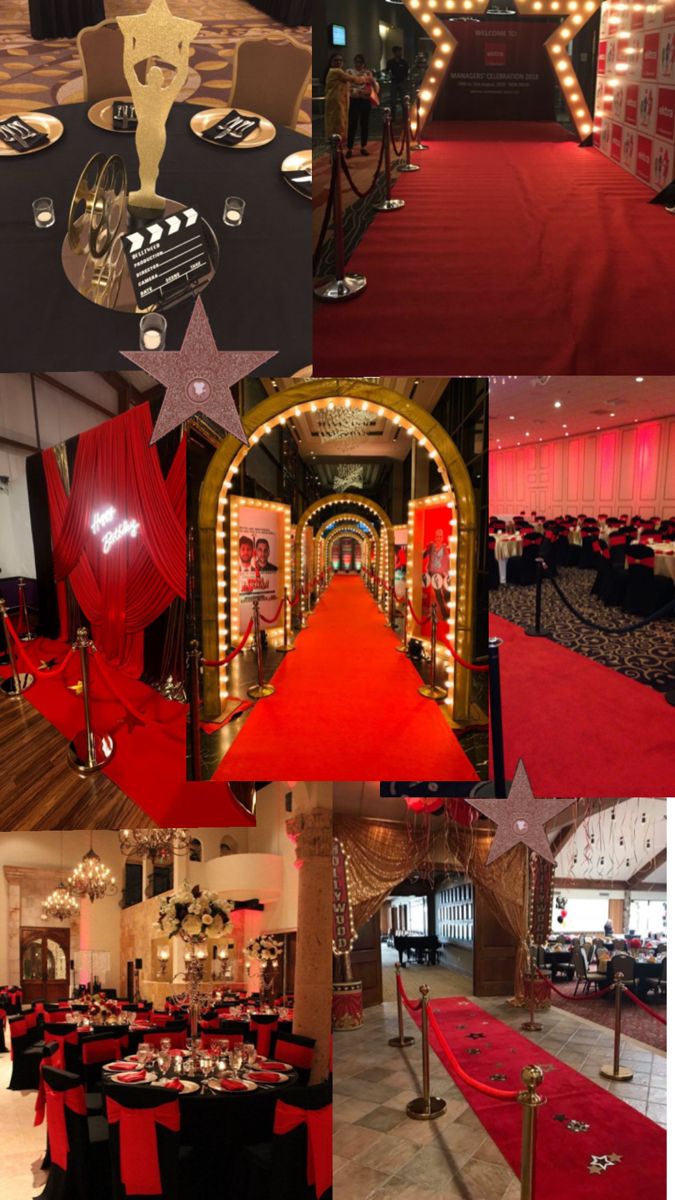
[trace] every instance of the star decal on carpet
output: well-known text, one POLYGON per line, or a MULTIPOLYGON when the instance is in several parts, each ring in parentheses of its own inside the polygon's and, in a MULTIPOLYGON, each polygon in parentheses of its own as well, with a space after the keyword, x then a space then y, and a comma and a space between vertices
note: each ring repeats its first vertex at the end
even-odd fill
POLYGON ((486 1035, 482 1033, 471 1032, 466 1036, 475 1040, 480 1039, 484 1039, 486 1035))
POLYGON ((608 1170, 610 1166, 616 1165, 622 1161, 622 1155, 614 1154, 598 1156, 592 1154, 588 1166, 588 1171, 592 1174, 601 1174, 608 1170))
POLYGON ((230 387, 276 355, 279 351, 220 351, 216 344, 202 300, 197 298, 180 351, 120 351, 123 355, 166 387, 166 393, 150 440, 152 444, 198 412, 214 421, 244 444, 248 442, 230 387))
POLYGON ((522 759, 518 763, 508 798, 491 800, 467 800, 469 804, 496 824, 497 828, 487 859, 487 866, 516 845, 523 844, 549 862, 554 862, 544 825, 568 807, 569 802, 558 799, 535 799, 522 759))
POLYGON ((506 1081, 507 1077, 504 1073, 500 1073, 489 1074, 489 1080, 496 1082, 506 1081))
POLYGON ((68 685, 68 689, 78 696, 82 694, 83 690, 83 685, 82 680, 78 680, 74 685, 68 685))
POLYGON ((589 1131, 590 1125, 584 1121, 571 1120, 567 1125, 567 1129, 575 1133, 583 1133, 589 1131))
POLYGON ((479 1048, 468 1048, 466 1053, 473 1056, 478 1055, 482 1052, 479 1048))

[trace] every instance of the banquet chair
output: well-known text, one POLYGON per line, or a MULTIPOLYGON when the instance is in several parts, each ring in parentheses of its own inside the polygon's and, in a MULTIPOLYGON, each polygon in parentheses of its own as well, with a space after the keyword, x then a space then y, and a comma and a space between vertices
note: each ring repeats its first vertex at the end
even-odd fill
POLYGON ((614 951, 627 951, 627 942, 625 938, 614 938, 612 944, 614 951))
POLYGON ((582 544, 578 567, 583 570, 590 570, 597 569, 602 556, 596 548, 598 544, 598 532, 597 527, 588 528, 582 529, 582 544))
POLYGON ((291 1064, 298 1071, 299 1082, 304 1085, 309 1083, 316 1040, 299 1034, 285 1033, 278 1033, 274 1044, 273 1057, 277 1060, 291 1064))
POLYGON ((541 549, 542 539, 540 535, 534 534, 525 534, 523 540, 523 551, 521 557, 512 557, 507 560, 506 578, 508 584, 527 586, 534 584, 536 580, 536 559, 541 556, 541 549))
POLYGON ((42 1072, 44 1085, 47 1127, 49 1173, 47 1185, 40 1200, 91 1200, 100 1195, 104 1180, 109 1176, 108 1129, 102 1116, 87 1116, 84 1084, 77 1074, 45 1065, 42 1072))
POLYGON ((7 1013, 4 1008, 0 1008, 0 1053, 7 1053, 7 1047, 5 1037, 5 1032, 7 1024, 7 1013))
POLYGON ((656 992, 658 996, 666 998, 667 990, 667 958, 664 957, 655 974, 644 977, 638 982, 638 991, 641 996, 645 996, 651 991, 656 992))
POLYGON ((635 960, 630 954, 620 952, 612 955, 611 960, 611 978, 614 979, 619 971, 623 976, 623 981, 626 985, 631 986, 635 984, 635 960))
POLYGON ((628 580, 623 608, 628 613, 646 617, 659 610, 675 597, 675 589, 670 578, 655 575, 655 559, 653 549, 644 545, 630 545, 625 560, 628 566, 628 580))
POLYGON ((577 977, 574 994, 576 995, 580 984, 583 984, 583 992, 586 993, 590 991, 592 984, 597 988, 603 977, 597 970, 589 970, 586 958, 585 951, 580 947, 577 946, 573 948, 573 961, 577 977))
POLYGON ((292 1088, 276 1101, 272 1141, 246 1146, 238 1165, 233 1194, 240 1200, 268 1200, 271 1195, 277 1200, 327 1200, 331 1197, 332 1099, 330 1082, 303 1088, 292 1088))
MULTIPOLYGON (((76 39, 83 79, 83 99, 89 103, 115 97, 124 97, 129 95, 129 86, 123 70, 123 36, 116 20, 112 19, 82 29, 76 39)), ((143 83, 144 79, 139 73, 139 77, 143 83)), ((139 70, 144 74, 143 65, 139 70)))
POLYGON ((60 1069, 76 1072, 79 1067, 79 1048, 78 1044, 79 1038, 77 1025, 72 1023, 46 1021, 43 1026, 44 1042, 57 1043, 59 1050, 55 1060, 50 1064, 60 1069))
POLYGON ((613 572, 610 560, 610 552, 607 543, 604 539, 596 538, 593 543, 593 549, 597 557, 597 571, 596 576, 591 588, 591 595, 595 595, 602 599, 606 591, 611 584, 613 572))
POLYGON ((27 1016, 21 1015, 8 1018, 12 1061, 12 1072, 8 1088, 12 1090, 28 1090, 37 1089, 39 1081, 39 1073, 44 1043, 37 1040, 27 1023, 27 1016))
POLYGON ((224 1038, 228 1038, 231 1043, 249 1040, 250 1029, 247 1021, 238 1021, 230 1019, 225 1019, 220 1022, 219 1035, 224 1038))
POLYGON ((120 1060, 128 1050, 129 1040, 127 1034, 122 1032, 119 1028, 108 1031, 97 1031, 82 1037, 80 1044, 81 1073, 84 1079, 88 1093, 94 1093, 101 1081, 103 1064, 120 1060))
POLYGON ((162 1040, 166 1038, 170 1039, 172 1049, 185 1049, 187 1044, 187 1028, 183 1023, 179 1029, 173 1028, 167 1025, 162 1030, 148 1033, 143 1036, 141 1040, 155 1047, 159 1047, 162 1040))
POLYGON ((234 55, 232 88, 229 99, 230 106, 258 113, 266 117, 275 124, 294 128, 297 122, 301 103, 310 79, 312 57, 311 48, 289 37, 245 38, 237 44, 234 55))
MULTIPOLYGON (((110 1137, 110 1159, 113 1200, 130 1200, 134 1197, 162 1196, 162 1200, 177 1200, 182 1194, 182 1169, 190 1154, 180 1150, 180 1108, 176 1093, 152 1088, 135 1089, 121 1084, 105 1083, 105 1101, 110 1137)), ((183 1194, 191 1194, 186 1187, 183 1194)))
POLYGON ((251 1014, 250 1021, 250 1028, 251 1040, 256 1046, 258 1054, 262 1057, 270 1057, 273 1038, 277 1031, 279 1020, 277 1014, 259 1014, 251 1014))

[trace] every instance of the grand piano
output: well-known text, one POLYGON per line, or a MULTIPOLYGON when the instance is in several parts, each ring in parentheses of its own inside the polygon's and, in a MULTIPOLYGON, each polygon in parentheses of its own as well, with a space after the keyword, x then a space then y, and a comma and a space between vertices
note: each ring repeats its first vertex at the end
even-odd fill
POLYGON ((418 963, 425 963, 431 965, 436 965, 440 948, 440 943, 437 935, 394 935, 394 947, 398 953, 399 961, 402 967, 406 966, 403 956, 418 963))

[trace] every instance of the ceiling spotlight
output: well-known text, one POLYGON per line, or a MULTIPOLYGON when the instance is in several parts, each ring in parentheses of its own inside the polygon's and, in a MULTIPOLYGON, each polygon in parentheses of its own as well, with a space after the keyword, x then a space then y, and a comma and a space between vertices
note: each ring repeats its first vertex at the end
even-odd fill
POLYGON ((510 415, 509 418, 509 420, 515 420, 515 416, 514 415, 510 415))
POLYGON ((638 383, 644 382, 644 377, 639 376, 641 377, 635 377, 635 381, 638 383))
POLYGON ((567 429, 567 424, 563 424, 562 427, 563 429, 567 429))
POLYGON ((561 401, 558 400, 554 402, 554 407, 559 409, 561 406, 561 401))
POLYGON ((529 437, 530 435, 528 431, 526 431, 525 434, 526 437, 529 437))
POLYGON ((611 418, 615 417, 615 412, 610 412, 610 414, 609 414, 611 418))

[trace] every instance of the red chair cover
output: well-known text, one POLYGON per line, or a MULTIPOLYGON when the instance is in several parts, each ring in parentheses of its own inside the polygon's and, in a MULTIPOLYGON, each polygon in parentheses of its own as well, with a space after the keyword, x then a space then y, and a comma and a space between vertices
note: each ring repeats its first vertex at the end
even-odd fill
POLYGON ((73 1112, 86 1118, 87 1113, 84 1089, 83 1085, 64 1091, 56 1091, 45 1084, 49 1148, 52 1162, 65 1171, 70 1147, 68 1142, 65 1110, 66 1106, 73 1112))
POLYGON ((315 1110, 305 1110, 277 1100, 273 1131, 275 1135, 285 1135, 304 1123, 307 1128, 307 1185, 314 1188, 318 1199, 330 1188, 332 1179, 332 1108, 329 1104, 323 1108, 315 1110))
POLYGON ((125 1036, 118 1038, 103 1038, 88 1042, 84 1042, 82 1046, 82 1059, 84 1066, 117 1061, 128 1044, 128 1040, 125 1036))
POLYGON ((138 1196, 161 1195, 162 1190, 155 1125, 160 1125, 178 1134, 180 1127, 180 1113, 178 1101, 147 1109, 127 1109, 109 1097, 106 1097, 108 1123, 119 1124, 120 1150, 120 1176, 128 1197, 138 1196))
POLYGON ((257 1030, 257 1039, 256 1046, 258 1054, 263 1057, 270 1057, 272 1038, 278 1027, 278 1019, 273 1022, 258 1021, 254 1015, 250 1020, 251 1028, 257 1030))
POLYGON ((655 556, 640 557, 636 558, 628 555, 626 557, 626 563, 629 565, 640 565, 654 570, 655 564, 655 556))
POLYGON ((278 1038, 276 1043, 275 1052, 277 1059, 282 1061, 291 1063, 294 1067, 310 1070, 312 1065, 314 1049, 313 1047, 308 1047, 285 1041, 283 1038, 278 1038))

